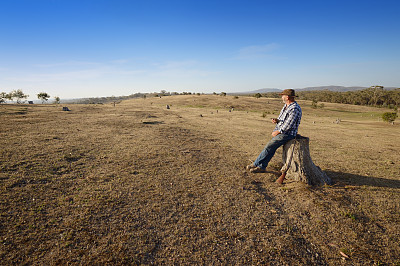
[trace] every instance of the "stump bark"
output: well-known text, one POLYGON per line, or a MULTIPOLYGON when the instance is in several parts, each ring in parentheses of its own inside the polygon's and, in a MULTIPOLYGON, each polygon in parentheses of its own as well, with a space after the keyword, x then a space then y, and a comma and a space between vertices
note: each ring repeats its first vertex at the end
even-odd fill
POLYGON ((310 185, 315 185, 332 184, 332 182, 325 172, 324 172, 317 166, 313 162, 310 155, 309 148, 309 138, 297 135, 296 139, 291 140, 283 146, 283 153, 282 157, 284 165, 281 169, 281 173, 286 173, 286 178, 291 178, 297 181, 301 181, 306 183, 310 185))

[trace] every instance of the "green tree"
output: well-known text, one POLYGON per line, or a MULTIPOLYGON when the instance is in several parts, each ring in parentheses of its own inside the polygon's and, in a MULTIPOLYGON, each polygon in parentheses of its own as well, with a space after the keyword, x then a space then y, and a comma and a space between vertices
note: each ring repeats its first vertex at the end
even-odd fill
POLYGON ((25 99, 30 96, 25 94, 24 94, 22 90, 20 89, 16 90, 12 90, 14 91, 10 92, 9 96, 11 100, 14 98, 18 99, 17 100, 17 104, 23 103, 21 101, 21 99, 25 99))
POLYGON ((56 96, 55 98, 54 96, 54 103, 56 104, 60 104, 60 100, 61 102, 60 97, 56 96))
POLYGON ((257 98, 257 99, 262 97, 263 96, 259 93, 257 93, 253 96, 256 98, 257 98))
POLYGON ((376 106, 377 106, 378 102, 380 101, 382 96, 383 96, 384 92, 383 86, 378 86, 372 86, 369 88, 365 90, 368 94, 370 98, 369 104, 376 106))
POLYGON ((46 103, 50 97, 50 96, 49 94, 45 92, 40 92, 42 93, 37 94, 38 100, 39 98, 42 102, 42 105, 45 101, 46 103))
POLYGON ((393 101, 396 106, 400 106, 400 88, 396 88, 398 89, 395 89, 392 93, 391 97, 393 101))
POLYGON ((14 97, 14 96, 12 92, 5 94, 5 98, 8 100, 13 101, 14 97))
POLYGON ((4 103, 7 101, 5 100, 9 98, 8 97, 7 93, 3 92, 1 92, 0 95, 0 104, 3 103, 4 103))
POLYGON ((222 92, 221 91, 220 96, 226 96, 226 92, 222 92))

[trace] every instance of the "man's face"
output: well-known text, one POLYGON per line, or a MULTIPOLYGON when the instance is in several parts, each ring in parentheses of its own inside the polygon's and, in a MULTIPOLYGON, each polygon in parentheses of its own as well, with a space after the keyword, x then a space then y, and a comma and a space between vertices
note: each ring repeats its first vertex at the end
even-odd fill
POLYGON ((282 95, 282 102, 285 103, 287 102, 288 98, 288 96, 286 95, 282 95))

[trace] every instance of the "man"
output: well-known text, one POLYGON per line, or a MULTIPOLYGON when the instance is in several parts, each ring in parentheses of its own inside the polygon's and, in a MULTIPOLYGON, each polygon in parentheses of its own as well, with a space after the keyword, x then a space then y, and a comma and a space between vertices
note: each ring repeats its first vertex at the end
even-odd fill
MULTIPOLYGON (((246 169, 253 173, 259 173, 266 172, 266 168, 269 162, 272 158, 279 147, 283 145, 287 142, 295 138, 297 134, 302 115, 302 111, 299 105, 295 100, 296 95, 294 89, 287 89, 280 93, 282 100, 285 104, 280 113, 278 118, 273 118, 271 121, 276 124, 276 126, 272 133, 272 138, 266 145, 257 158, 254 163, 247 166, 246 169)), ((282 184, 285 175, 277 180, 278 183, 282 184)))

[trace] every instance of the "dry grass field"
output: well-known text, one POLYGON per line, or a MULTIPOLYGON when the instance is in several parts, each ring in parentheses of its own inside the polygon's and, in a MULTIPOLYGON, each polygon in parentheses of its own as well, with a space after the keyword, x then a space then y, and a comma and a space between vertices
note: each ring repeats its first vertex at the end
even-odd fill
POLYGON ((385 109, 326 103, 323 109, 311 109, 311 102, 299 101, 304 113, 299 133, 310 138, 310 151, 314 162, 332 178, 335 184, 331 186, 313 187, 289 180, 281 187, 272 182, 278 177, 281 161, 280 148, 268 168, 268 173, 250 174, 243 168, 255 158, 269 139, 274 125, 268 121, 279 114, 282 104, 278 99, 208 95, 188 95, 129 100, 116 105, 68 105, 70 112, 62 111, 62 106, 48 105, 0 105, 0 265, 23 264, 44 265, 65 264, 184 264, 242 265, 247 264, 280 265, 400 265, 400 126, 388 124, 378 120, 385 109), (342 123, 333 123, 339 117, 342 123))

